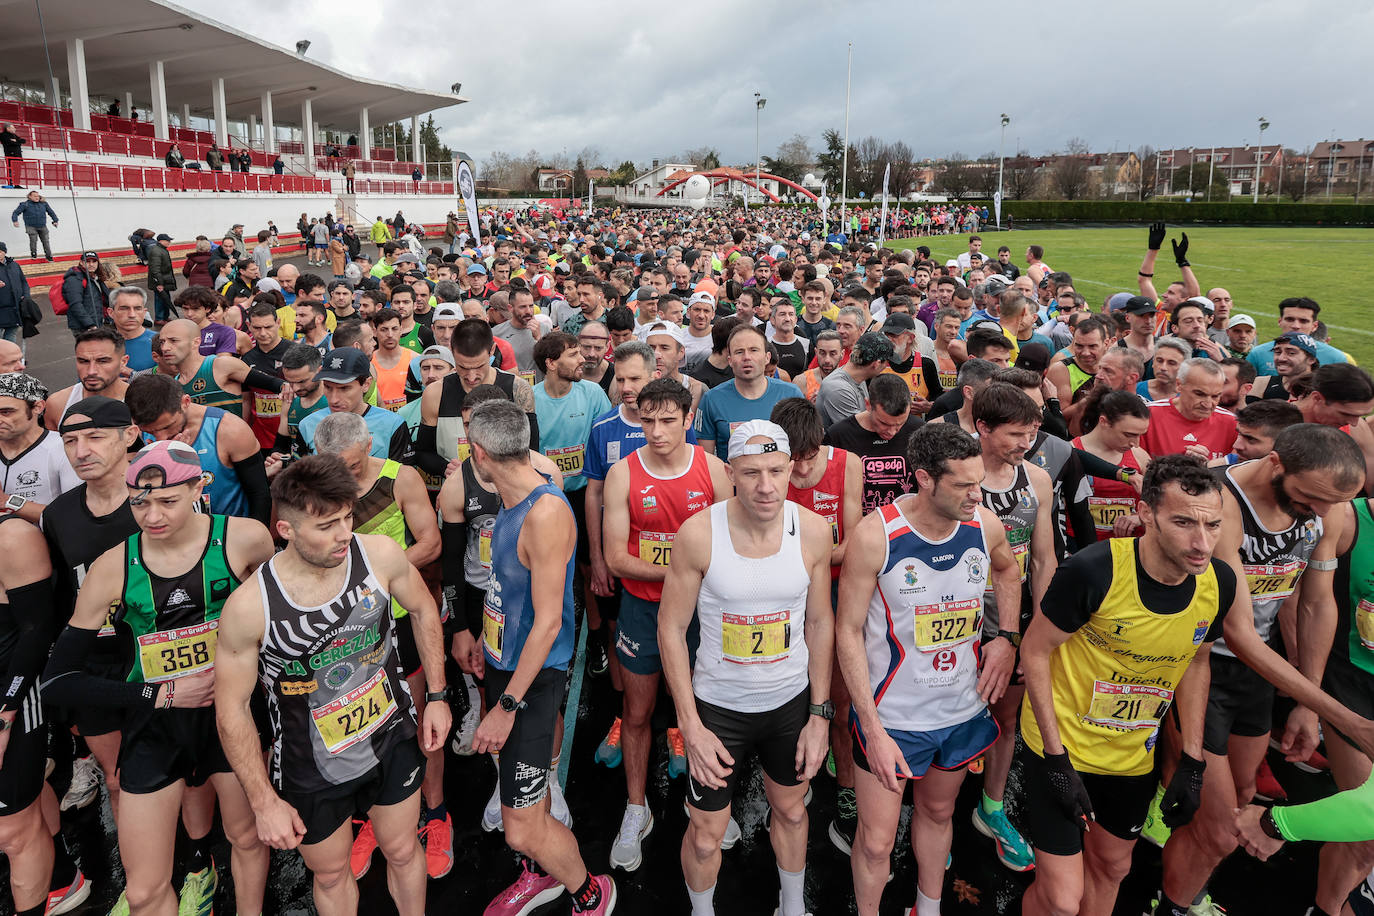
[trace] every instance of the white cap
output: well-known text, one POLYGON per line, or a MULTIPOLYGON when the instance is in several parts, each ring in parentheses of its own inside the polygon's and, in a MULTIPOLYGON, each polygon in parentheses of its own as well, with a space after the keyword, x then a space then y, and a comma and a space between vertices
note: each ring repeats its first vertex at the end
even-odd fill
POLYGON ((730 436, 728 453, 731 458, 775 452, 781 452, 791 457, 790 441, 786 433, 779 425, 766 420, 750 420, 736 427, 730 436), (745 444, 754 437, 765 437, 773 441, 766 443, 745 444))
POLYGON ((717 301, 712 294, 704 290, 693 293, 689 299, 688 306, 703 302, 715 306, 717 301))
POLYGON ((681 346, 685 346, 683 330, 680 326, 664 321, 653 321, 643 331, 643 338, 646 342, 649 337, 656 335, 669 336, 681 346))
POLYGON ((461 307, 453 303, 446 303, 436 306, 432 313, 431 321, 444 320, 463 320, 463 315, 461 311, 461 307))
POLYGON ((957 259, 951 259, 946 262, 945 267, 960 267, 959 263, 957 259))
POLYGON ((1256 323, 1251 316, 1244 314, 1237 314, 1230 317, 1227 325, 1227 329, 1243 326, 1247 326, 1253 329, 1257 327, 1256 323))

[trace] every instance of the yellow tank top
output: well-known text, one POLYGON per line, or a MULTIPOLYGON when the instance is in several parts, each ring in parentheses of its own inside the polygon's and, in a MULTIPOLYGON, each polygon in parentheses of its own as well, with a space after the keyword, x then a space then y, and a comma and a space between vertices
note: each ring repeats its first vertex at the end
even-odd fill
POLYGON ((903 380, 907 386, 913 401, 920 400, 931 400, 923 371, 921 358, 917 357, 914 361, 910 369, 905 372, 899 372, 889 367, 883 372, 895 375, 903 380))
MULTIPOLYGON (((1213 567, 1196 577, 1193 598, 1187 607, 1175 614, 1158 614, 1145 607, 1140 599, 1136 571, 1136 538, 1110 540, 1113 570, 1111 587, 1092 617, 1049 657, 1054 706, 1061 740, 1075 768, 1081 772, 1108 775, 1141 775, 1151 773, 1160 720, 1171 703, 1175 689, 1207 633, 1218 610, 1219 588, 1213 567)), ((1044 756, 1044 743, 1027 694, 1019 717, 1024 740, 1031 751, 1044 756)))

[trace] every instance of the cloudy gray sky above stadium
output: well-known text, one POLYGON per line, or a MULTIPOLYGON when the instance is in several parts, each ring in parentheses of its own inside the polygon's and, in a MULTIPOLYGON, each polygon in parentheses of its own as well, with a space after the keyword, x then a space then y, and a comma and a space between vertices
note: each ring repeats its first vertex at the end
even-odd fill
MULTIPOLYGON (((483 160, 493 150, 574 154, 587 146, 617 161, 672 157, 688 149, 713 145, 727 162, 753 161, 755 90, 769 99, 761 119, 761 148, 766 156, 796 132, 818 145, 825 128, 844 129, 846 41, 855 42, 849 135, 907 141, 918 157, 997 152, 1000 113, 1010 114, 1006 151, 1055 152, 1076 136, 1096 150, 1255 143, 1259 115, 1272 122, 1263 140, 1299 149, 1331 135, 1374 135, 1363 90, 1374 76, 1374 55, 1354 38, 1374 32, 1374 6, 1349 2, 1173 2, 1142 7, 1055 0, 969 8, 950 4, 726 2, 707 0, 688 6, 634 7, 602 0, 572 4, 542 0, 461 6, 445 2, 401 6, 242 0, 230 22, 290 47, 301 37, 313 41, 308 56, 361 75, 417 87, 446 89, 456 81, 472 103, 436 113, 444 141, 483 160)), ((181 0, 187 7, 212 18, 225 18, 219 0, 181 0)))

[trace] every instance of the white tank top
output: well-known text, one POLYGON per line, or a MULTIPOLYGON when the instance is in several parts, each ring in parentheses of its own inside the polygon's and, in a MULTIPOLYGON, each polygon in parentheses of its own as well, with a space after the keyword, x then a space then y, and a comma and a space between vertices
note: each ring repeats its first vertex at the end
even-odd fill
POLYGON ((990 564, 984 534, 978 519, 956 524, 950 534, 940 541, 930 541, 913 529, 896 504, 880 507, 886 535, 886 555, 871 600, 865 627, 865 643, 871 686, 880 723, 888 730, 929 731, 967 722, 986 707, 976 692, 983 604, 990 564))
POLYGON ((727 519, 728 500, 711 505, 712 547, 710 564, 700 586, 697 611, 700 627, 700 645, 693 674, 693 695, 708 703, 742 713, 768 712, 783 705, 807 688, 809 655, 803 634, 809 579, 802 551, 798 505, 785 500, 782 516, 782 541, 778 553, 765 558, 743 558, 735 552, 727 519))

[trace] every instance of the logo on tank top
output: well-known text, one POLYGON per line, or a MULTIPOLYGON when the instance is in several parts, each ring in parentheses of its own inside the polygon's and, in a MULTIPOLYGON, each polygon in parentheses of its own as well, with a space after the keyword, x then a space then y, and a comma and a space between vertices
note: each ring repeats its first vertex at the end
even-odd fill
POLYGON ((649 495, 642 498, 642 508, 646 511, 656 511, 657 507, 657 502, 656 497, 652 495, 649 495))
POLYGON ((982 557, 977 555, 971 555, 966 557, 964 561, 969 583, 979 583, 985 580, 986 573, 983 564, 982 557))
POLYGON ((347 684, 355 671, 354 666, 347 662, 340 662, 327 670, 323 677, 324 683, 331 689, 336 690, 347 684))
POLYGON ((172 610, 192 603, 190 596, 185 589, 178 587, 169 595, 166 604, 167 610, 172 610))
POLYGON ((206 387, 206 383, 204 379, 196 378, 192 384, 192 390, 197 393, 203 392, 206 387))
POLYGON ((1028 510, 1033 508, 1034 502, 1031 490, 1028 488, 1022 490, 1018 502, 1021 508, 1028 510))
POLYGON ((1210 621, 1205 619, 1198 621, 1194 631, 1192 641, 1195 646, 1200 645, 1204 639, 1210 627, 1210 621))
POLYGON ((826 501, 839 499, 838 495, 828 493, 817 489, 813 491, 813 500, 818 503, 826 501))
POLYGON ((916 568, 913 564, 907 564, 905 567, 904 580, 908 586, 915 586, 918 580, 916 568))
POLYGON ((932 667, 936 672, 943 673, 948 673, 953 671, 957 666, 958 658, 957 651, 950 649, 942 649, 932 655, 932 667))
POLYGON ((1304 523, 1302 537, 1306 546, 1310 547, 1314 547, 1318 538, 1318 534, 1315 520, 1309 519, 1304 523))

